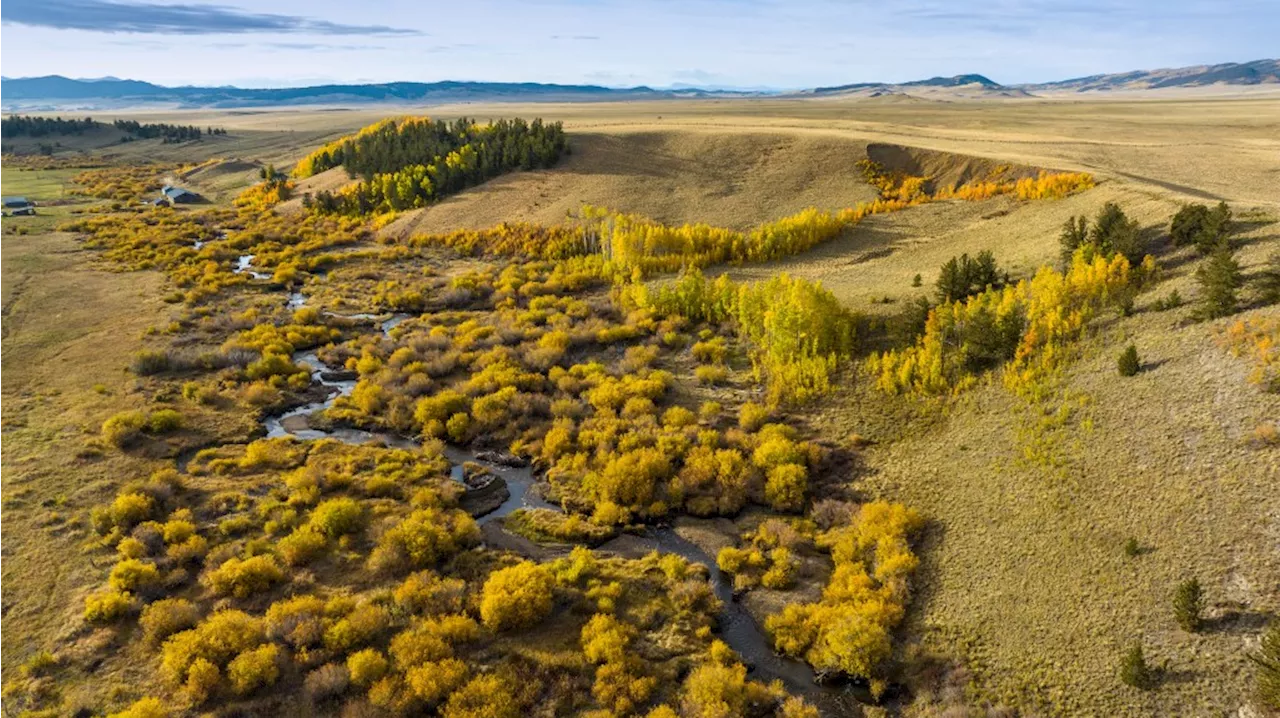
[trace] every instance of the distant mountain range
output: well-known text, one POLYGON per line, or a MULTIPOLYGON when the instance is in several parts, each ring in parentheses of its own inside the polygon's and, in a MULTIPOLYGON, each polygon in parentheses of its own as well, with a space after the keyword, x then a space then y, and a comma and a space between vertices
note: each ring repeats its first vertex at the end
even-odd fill
POLYGON ((949 77, 938 77, 901 83, 857 83, 837 86, 816 88, 795 94, 818 96, 838 96, 859 95, 872 97, 886 95, 930 96, 945 95, 962 98, 967 97, 1030 97, 1029 93, 1021 89, 1002 85, 980 74, 965 74, 949 77))
POLYGON ((697 97, 732 97, 774 95, 825 97, 899 95, 942 98, 1029 97, 1042 92, 1095 92, 1223 85, 1280 84, 1280 60, 1270 60, 1100 75, 1046 83, 1005 86, 977 73, 900 83, 858 83, 785 93, 692 88, 653 89, 648 87, 612 88, 595 85, 574 85, 443 81, 429 83, 405 82, 256 89, 232 87, 167 87, 141 81, 114 78, 72 79, 57 75, 29 78, 0 78, 0 100, 5 110, 116 109, 126 107, 163 105, 181 107, 237 108, 287 105, 404 104, 510 101, 595 101, 697 97))
MULTIPOLYGON (((0 94, 5 108, 17 107, 34 108, 43 105, 84 108, 166 104, 187 107, 244 107, 289 105, 391 103, 433 103, 475 101, 560 101, 698 96, 710 93, 698 89, 661 91, 645 87, 620 89, 589 85, 565 85, 534 83, 502 83, 446 81, 429 83, 399 82, 378 84, 326 85, 293 88, 183 87, 167 87, 141 81, 112 79, 81 80, 54 76, 0 80, 0 94)), ((714 92, 721 95, 741 93, 714 92)))
POLYGON ((1020 88, 1031 92, 1042 91, 1074 91, 1079 92, 1196 87, 1218 84, 1232 85, 1280 84, 1280 59, 1264 59, 1246 63, 1229 63, 1090 76, 1040 84, 1021 85, 1020 88))
POLYGON ((817 88, 799 93, 820 96, 843 95, 879 96, 893 94, 932 97, 948 95, 960 97, 1031 97, 1041 93, 1079 92, 1083 93, 1199 87, 1214 85, 1248 86, 1253 85, 1280 85, 1280 60, 1266 59, 1245 63, 1233 63, 1099 75, 1038 84, 1002 85, 982 75, 969 74, 900 83, 863 83, 817 88))

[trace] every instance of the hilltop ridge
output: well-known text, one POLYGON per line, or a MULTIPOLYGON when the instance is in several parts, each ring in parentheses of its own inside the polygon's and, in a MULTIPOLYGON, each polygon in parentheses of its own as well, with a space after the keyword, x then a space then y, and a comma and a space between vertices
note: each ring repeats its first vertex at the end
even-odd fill
POLYGON ((1280 59, 1263 59, 1244 63, 1228 63, 1095 75, 1045 83, 1020 85, 1022 89, 1035 92, 1044 91, 1066 91, 1085 92, 1144 89, 1150 90, 1183 87, 1200 87, 1217 84, 1249 86, 1267 84, 1280 84, 1280 59))

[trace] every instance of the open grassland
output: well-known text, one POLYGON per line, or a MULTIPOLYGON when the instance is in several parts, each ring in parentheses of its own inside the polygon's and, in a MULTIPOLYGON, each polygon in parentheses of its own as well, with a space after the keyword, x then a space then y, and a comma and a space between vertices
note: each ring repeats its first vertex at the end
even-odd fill
POLYGON ((111 496, 122 481, 151 472, 160 463, 122 453, 103 454, 88 449, 85 442, 97 436, 103 420, 115 412, 135 407, 143 401, 133 378, 125 369, 146 328, 161 321, 167 311, 159 300, 162 277, 152 274, 128 276, 104 272, 91 266, 92 253, 80 247, 68 233, 3 238, 4 292, 3 296, 4 594, 3 656, 6 676, 43 646, 76 639, 101 640, 105 637, 73 635, 79 606, 89 587, 100 582, 100 570, 80 546, 89 535, 87 509, 111 496))
MULTIPOLYGON (((605 143, 594 136, 623 136, 622 142, 639 141, 634 153, 604 151, 597 166, 588 158, 565 164, 568 173, 608 174, 625 168, 648 167, 650 175, 694 198, 700 182, 722 170, 749 171, 766 152, 795 148, 794 160, 820 164, 824 173, 812 175, 816 187, 842 181, 824 172, 842 156, 858 157, 838 149, 833 159, 806 150, 814 143, 888 143, 1060 170, 1083 170, 1186 198, 1266 204, 1280 203, 1280 171, 1274 160, 1280 145, 1280 97, 1250 97, 1046 101, 946 102, 893 98, 805 100, 716 100, 585 104, 472 104, 422 108, 404 107, 120 113, 99 119, 126 118, 227 128, 228 135, 202 139, 195 147, 203 157, 227 157, 289 165, 316 145, 390 115, 426 113, 440 118, 523 116, 565 122, 565 129, 591 143, 605 143), (687 155, 687 133, 712 133, 703 147, 721 150, 715 155, 687 155), (667 155, 644 156, 665 146, 672 149, 667 155), (668 141, 652 136, 679 131, 668 141)), ((503 196, 502 203, 516 207, 562 201, 558 196, 539 197, 545 183, 515 179, 479 187, 457 196, 454 201, 503 196), (526 193, 519 203, 511 198, 513 182, 526 193)), ((770 217, 782 215, 788 188, 746 182, 717 188, 727 205, 756 206, 770 217)), ((189 159, 193 147, 147 141, 109 147, 108 154, 152 160, 189 159)), ((712 221, 696 211, 717 211, 713 202, 690 204, 687 214, 667 217, 669 221, 712 221)), ((640 211, 624 193, 608 204, 624 211, 640 211)), ((767 171, 803 178, 804 168, 777 167, 767 171)), ((646 184, 635 182, 616 185, 619 191, 648 192, 646 184)), ((566 189, 586 184, 566 178, 566 189)))
MULTIPOLYGON (((1066 424, 1040 430, 1040 411, 992 380, 947 403, 882 396, 856 366, 845 367, 840 390, 797 418, 830 446, 858 447, 857 462, 815 485, 831 496, 898 500, 927 518, 904 639, 963 663, 961 699, 973 705, 1001 703, 1036 715, 1235 715, 1250 699, 1252 670, 1246 657, 1263 623, 1280 610, 1280 449, 1252 440, 1258 428, 1280 417, 1280 400, 1247 381, 1250 365, 1217 345, 1216 334, 1242 317, 1274 317, 1274 305, 1213 322, 1193 321, 1191 305, 1160 311, 1154 302, 1174 290, 1193 300, 1195 256, 1165 247, 1169 216, 1185 201, 1228 200, 1236 210, 1244 273, 1254 276, 1280 244, 1280 100, 1274 98, 955 103, 916 100, 704 101, 591 105, 470 105, 429 110, 440 117, 540 116, 565 122, 574 152, 553 169, 509 174, 402 216, 384 230, 391 237, 521 221, 552 224, 587 203, 645 215, 665 223, 704 222, 743 230, 812 205, 833 211, 876 196, 854 163, 890 145, 931 175, 960 177, 982 161, 1096 173, 1098 187, 1058 201, 938 201, 868 218, 808 252, 765 264, 722 269, 735 279, 763 280, 783 272, 824 283, 848 308, 885 315, 928 292, 947 258, 988 249, 1017 278, 1058 260, 1058 231, 1070 215, 1093 215, 1108 200, 1121 204, 1157 248, 1162 280, 1139 297, 1132 317, 1104 316, 1060 382, 1080 410, 1066 424), (1177 628, 1169 603, 1177 583, 1193 576, 1207 589, 1207 629, 1194 635, 1177 628), (1156 691, 1137 691, 1116 679, 1121 655, 1135 640, 1144 643, 1149 661, 1167 665, 1156 691), (1138 347, 1145 367, 1132 379, 1116 375, 1116 355, 1130 342, 1138 347), (1028 460, 1029 447, 1053 459, 1028 460)), ((157 272, 107 273, 67 234, 10 237, 4 236, 4 554, 4 666, 8 673, 35 649, 68 641, 89 656, 114 634, 79 624, 85 593, 101 584, 109 559, 84 553, 88 509, 161 463, 130 454, 84 450, 107 415, 146 404, 149 386, 124 370, 148 327, 168 323, 164 282, 157 272)), ((148 113, 154 120, 226 127, 230 134, 172 146, 144 140, 101 149, 115 159, 195 164, 212 157, 229 161, 192 170, 180 180, 221 202, 252 182, 266 162, 285 168, 313 147, 395 111, 393 110, 148 113)), ((68 170, 17 173, 4 169, 4 194, 46 199, 66 185, 68 170)), ((529 635, 504 640, 573 661, 574 640, 550 622, 529 635)), ((137 652, 112 659, 103 670, 112 682, 141 680, 150 659, 137 652)), ((761 614, 818 591, 807 582, 795 593, 754 591, 747 605, 761 614)), ((221 428, 219 418, 197 417, 195 442, 248 435, 250 420, 221 428)), ((733 405, 749 395, 748 383, 735 379, 727 389, 691 391, 733 405)), ((342 271, 370 284, 378 278, 377 258, 342 271)), ((350 309, 379 310, 371 290, 349 298, 350 309)), ((708 546, 728 543, 736 531, 721 519, 708 546)), ((904 714, 933 715, 926 690, 904 714)), ((346 179, 330 174, 313 187, 334 189, 346 179)), ((329 287, 309 286, 321 305, 329 287)), ((445 275, 479 266, 450 264, 445 275)))
POLYGON ((994 252, 1001 265, 1016 277, 1030 277, 1040 266, 1058 261, 1058 231, 1069 217, 1079 215, 1094 216, 1107 201, 1121 203, 1128 215, 1138 220, 1150 237, 1158 236, 1179 204, 1175 199, 1112 179, 1089 191, 1059 201, 1025 202, 1000 197, 985 202, 943 201, 910 208, 904 212, 870 217, 837 238, 806 253, 770 263, 724 269, 733 279, 757 281, 783 272, 823 284, 850 307, 875 314, 899 311, 910 298, 932 295, 939 269, 949 258, 966 252, 972 256, 985 249, 994 252), (923 286, 912 286, 917 273, 923 286))
POLYGON ((49 202, 68 198, 69 191, 72 187, 71 178, 80 171, 76 169, 61 169, 39 170, 20 169, 6 166, 0 168, 0 176, 5 196, 21 196, 31 201, 49 202))

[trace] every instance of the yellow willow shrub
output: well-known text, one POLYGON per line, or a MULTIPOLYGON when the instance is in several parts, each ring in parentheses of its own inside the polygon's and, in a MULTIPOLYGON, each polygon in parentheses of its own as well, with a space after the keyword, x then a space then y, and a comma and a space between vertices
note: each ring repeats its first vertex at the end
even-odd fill
POLYGON ((271 208, 290 197, 294 188, 293 181, 276 181, 262 181, 242 191, 235 199, 233 203, 236 207, 246 208, 257 211, 263 211, 271 208))
POLYGON ((595 247, 610 260, 622 266, 639 268, 647 272, 674 272, 685 266, 704 266, 726 262, 746 254, 746 238, 742 233, 701 223, 683 225, 678 227, 668 226, 638 215, 612 212, 606 209, 584 205, 580 215, 585 224, 588 244, 595 247))
POLYGON ((125 710, 109 714, 108 718, 168 718, 171 714, 162 701, 153 697, 145 697, 133 703, 125 710))
POLYGON ((999 289, 991 289, 963 300, 933 308, 927 320, 924 333, 913 346, 870 357, 867 365, 879 389, 886 392, 940 395, 962 391, 972 385, 980 372, 1004 365, 1006 386, 1025 398, 1034 398, 1045 392, 1045 381, 1066 362, 1089 320, 1104 306, 1121 298, 1130 288, 1129 263, 1119 254, 1111 260, 1083 249, 1075 254, 1071 268, 1065 274, 1045 266, 1030 280, 999 289))
POLYGON ((1012 193, 1016 188, 1016 182, 982 181, 984 182, 973 182, 958 186, 953 186, 939 189, 933 194, 932 199, 939 200, 957 199, 968 201, 981 201, 997 196, 1012 193))
POLYGON ((262 620, 236 610, 222 610, 212 614, 195 628, 175 633, 164 642, 162 652, 161 673, 175 684, 186 682, 188 671, 196 661, 203 659, 219 666, 224 666, 240 653, 253 649, 262 644, 265 638, 262 620))
POLYGON ((250 283, 250 275, 233 273, 237 257, 252 254, 255 268, 274 271, 279 281, 296 281, 301 273, 317 270, 336 260, 323 249, 353 243, 366 236, 368 229, 356 220, 302 216, 283 217, 275 213, 250 208, 179 211, 161 207, 147 207, 139 211, 114 212, 63 224, 59 229, 86 234, 86 247, 103 250, 102 256, 124 270, 163 269, 187 303, 194 304, 229 287, 250 283), (205 242, 198 250, 194 245, 198 242, 205 242))
POLYGON ((393 572, 430 567, 479 542, 480 535, 479 528, 469 514, 459 510, 428 508, 415 511, 383 534, 369 559, 370 567, 377 571, 393 572))
POLYGON ((87 170, 76 174, 71 180, 75 186, 69 191, 73 194, 122 201, 137 199, 148 193, 159 190, 164 183, 163 178, 175 171, 174 167, 161 164, 149 164, 145 165, 120 165, 87 170))
POLYGON ((923 520, 917 513, 900 505, 879 501, 863 505, 851 523, 831 530, 820 538, 820 543, 830 548, 835 562, 835 570, 819 602, 789 605, 780 613, 769 616, 765 623, 778 651, 802 657, 817 669, 870 678, 877 673, 880 665, 891 653, 890 633, 903 618, 909 594, 907 581, 918 563, 908 544, 909 538, 923 527, 923 520))
POLYGON ((597 664, 623 661, 627 656, 627 649, 634 639, 636 631, 631 625, 621 621, 608 614, 595 614, 583 627, 580 638, 583 652, 589 662, 597 664))
POLYGON ((548 567, 528 561, 524 561, 515 565, 497 570, 490 574, 483 587, 480 605, 481 618, 486 626, 496 631, 531 627, 549 615, 553 607, 554 576, 548 567))
POLYGON ((1088 173, 1052 173, 1041 171, 1037 178, 1025 178, 1017 181, 1014 192, 1018 199, 1022 200, 1041 199, 1060 199, 1076 192, 1092 188, 1096 184, 1093 176, 1088 173))
POLYGON ((230 213, 218 211, 202 213, 180 213, 170 208, 158 207, 135 212, 115 213, 83 218, 61 225, 58 229, 89 235, 85 245, 102 251, 105 258, 131 270, 158 268, 172 271, 178 265, 195 260, 198 254, 192 247, 193 240, 213 240, 216 236, 215 223, 230 219, 230 213))
POLYGON ((1083 248, 1074 254, 1071 268, 1064 274, 1047 267, 1042 268, 1031 281, 1027 293, 1027 327, 1012 362, 1005 368, 1004 379, 1005 386, 1024 398, 1035 400, 1043 398, 1048 389, 1046 382, 1074 356, 1076 342, 1082 335, 1089 321, 1104 307, 1123 298, 1130 289, 1130 264, 1123 255, 1117 254, 1109 259, 1083 248))
POLYGON ((862 170, 865 180, 879 191, 880 199, 910 204, 926 201, 930 198, 925 191, 926 177, 906 175, 905 173, 888 171, 884 166, 869 159, 858 160, 857 166, 862 170))
POLYGON ((769 399, 772 404, 799 404, 830 390, 830 378, 840 359, 850 356, 854 346, 855 332, 854 319, 833 295, 819 284, 780 275, 768 281, 754 284, 736 284, 723 275, 709 282, 697 269, 684 274, 680 279, 655 286, 633 283, 619 288, 614 297, 624 309, 647 309, 664 316, 679 315, 692 320, 714 323, 734 320, 737 333, 753 345, 752 361, 756 378, 767 382, 769 399))
POLYGON ((1219 344, 1236 356, 1248 358, 1253 365, 1249 375, 1249 381, 1275 390, 1280 389, 1280 316, 1259 316, 1253 318, 1237 320, 1219 334, 1219 344))
POLYGON ((546 227, 524 223, 504 223, 484 230, 460 230, 445 234, 415 235, 408 240, 409 246, 446 246, 466 255, 511 256, 522 256, 534 259, 553 260, 566 259, 587 254, 590 250, 581 227, 558 226, 546 227))
POLYGON ((320 324, 291 324, 282 326, 264 323, 256 325, 252 328, 238 333, 223 343, 222 350, 247 349, 267 353, 288 355, 298 350, 312 348, 341 338, 341 330, 320 324))
POLYGON ((716 264, 769 261, 802 252, 836 237, 844 230, 869 215, 894 211, 909 205, 905 201, 881 199, 832 213, 811 207, 789 216, 765 223, 746 233, 705 224, 688 224, 677 227, 663 225, 646 217, 612 212, 601 208, 585 206, 579 215, 585 227, 584 241, 589 249, 603 253, 609 260, 622 267, 637 269, 645 273, 672 272, 688 267, 700 268, 716 264))
POLYGON ((830 377, 839 359, 848 357, 853 351, 855 330, 853 318, 834 296, 819 284, 791 278, 784 274, 762 283, 741 286, 737 293, 736 314, 738 331, 756 347, 753 360, 757 378, 767 381, 770 404, 799 404, 830 391, 830 377))

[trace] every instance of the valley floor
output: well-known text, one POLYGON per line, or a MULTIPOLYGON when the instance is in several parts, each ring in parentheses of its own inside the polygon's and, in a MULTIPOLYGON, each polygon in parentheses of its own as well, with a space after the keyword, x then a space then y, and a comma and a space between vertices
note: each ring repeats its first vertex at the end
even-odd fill
MULTIPOLYGON (((91 648, 112 638, 109 632, 85 632, 80 619, 86 594, 101 581, 103 567, 83 549, 89 536, 87 507, 108 501, 122 483, 148 474, 162 464, 127 454, 86 451, 85 442, 98 436, 104 417, 133 406, 139 398, 135 379, 125 370, 148 328, 162 323, 168 312, 160 300, 162 277, 157 273, 127 274, 106 272, 95 261, 96 253, 84 248, 70 233, 49 233, 3 238, 3 467, 4 485, 3 652, 6 677, 40 647, 56 643, 91 648)), ((134 673, 127 663, 113 665, 103 681, 134 673)))
MULTIPOLYGON (((992 380, 947 403, 886 397, 872 391, 856 366, 847 368, 843 387, 802 417, 827 443, 860 448, 845 489, 862 498, 887 498, 919 510, 928 521, 901 655, 937 654, 949 673, 905 715, 964 716, 957 704, 1010 706, 1032 716, 1253 716, 1251 651, 1265 622, 1280 613, 1280 447, 1257 440, 1257 432, 1280 417, 1280 397, 1248 381, 1249 362, 1232 356, 1219 339, 1237 321, 1276 317, 1277 307, 1257 307, 1214 322, 1193 321, 1191 305, 1160 311, 1154 303, 1174 290, 1193 299, 1195 258, 1186 250, 1162 252, 1162 281, 1139 297, 1134 315, 1104 319, 1063 378, 1056 404, 1075 408, 1060 426, 992 380), (1169 606, 1176 584, 1194 576, 1206 588, 1208 627, 1195 635, 1177 628, 1169 606), (1157 690, 1127 689, 1116 677, 1121 654, 1139 640, 1164 673, 1157 690), (1144 369, 1132 379, 1116 376, 1116 356, 1128 343, 1138 346, 1144 369)), ((811 205, 831 209, 875 196, 853 165, 874 142, 1099 175, 1099 187, 1057 202, 938 202, 868 219, 838 238, 785 261, 720 269, 735 279, 762 280, 783 272, 821 282, 849 307, 872 315, 892 313, 932 287, 939 266, 951 256, 989 249, 1018 277, 1057 260, 1059 229, 1066 219, 1117 201, 1157 244, 1181 202, 1228 200, 1236 209, 1244 274, 1256 275, 1280 242, 1280 99, 975 103, 726 101, 441 108, 441 116, 537 115, 565 121, 575 153, 556 169, 508 175, 401 218, 383 230, 391 236, 489 226, 505 220, 553 223, 587 203, 675 222, 705 222, 743 229, 811 205)), ((84 553, 88 509, 160 464, 118 452, 92 456, 76 450, 142 389, 125 369, 147 329, 169 321, 159 272, 108 273, 68 234, 44 232, 3 238, 4 564, 4 668, 12 672, 33 646, 70 638, 79 646, 112 639, 98 631, 67 634, 106 572, 84 553)), ((228 126, 233 136, 212 139, 202 153, 287 164, 307 147, 389 113, 362 109, 354 112, 168 113, 156 119, 228 126)), ((248 183, 255 164, 191 180, 218 195, 248 183)), ((136 667, 112 665, 111 681, 142 679, 136 667)), ((155 146, 153 152, 176 159, 181 149, 155 146)), ((761 592, 752 608, 779 599, 761 592)))

